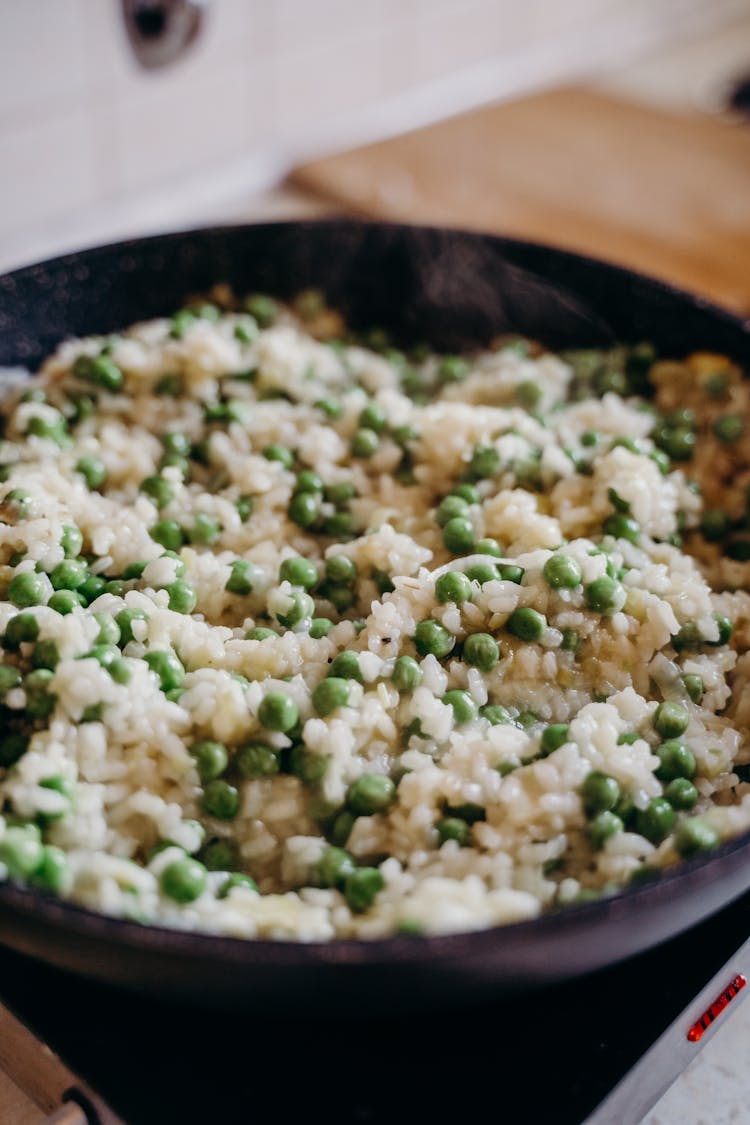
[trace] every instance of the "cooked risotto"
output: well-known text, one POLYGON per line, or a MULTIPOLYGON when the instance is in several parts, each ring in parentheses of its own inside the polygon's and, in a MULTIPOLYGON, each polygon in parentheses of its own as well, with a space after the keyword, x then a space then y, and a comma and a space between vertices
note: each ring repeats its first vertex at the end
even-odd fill
POLYGON ((552 355, 530 341, 509 338, 467 356, 396 351, 381 332, 355 337, 313 292, 286 308, 257 295, 238 306, 223 289, 216 300, 109 336, 66 341, 32 381, 19 379, 3 404, 4 439, 0 445, 0 875, 115 916, 236 936, 312 940, 468 930, 521 920, 643 880, 750 827, 750 596, 748 386, 728 358, 711 354, 659 359, 648 345, 552 355))

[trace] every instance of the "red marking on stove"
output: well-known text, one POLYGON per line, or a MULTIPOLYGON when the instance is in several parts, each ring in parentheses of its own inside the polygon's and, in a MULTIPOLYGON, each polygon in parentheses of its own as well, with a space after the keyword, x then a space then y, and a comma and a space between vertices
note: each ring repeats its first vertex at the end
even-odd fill
POLYGON ((694 1043, 699 1041, 708 1028, 747 983, 746 977, 739 973, 703 1014, 693 1025, 687 1033, 687 1039, 694 1043))

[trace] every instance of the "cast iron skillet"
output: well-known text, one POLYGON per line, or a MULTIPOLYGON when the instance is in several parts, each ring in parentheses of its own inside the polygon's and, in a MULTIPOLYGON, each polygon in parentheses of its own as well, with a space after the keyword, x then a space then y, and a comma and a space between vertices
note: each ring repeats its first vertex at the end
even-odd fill
MULTIPOLYGON (((542 246, 466 232, 339 220, 212 229, 138 240, 73 254, 0 277, 0 365, 36 365, 64 336, 112 331, 140 319, 173 312, 190 295, 226 280, 240 293, 258 290, 289 297, 309 285, 320 286, 355 325, 386 326, 400 339, 425 340, 445 349, 485 343, 498 332, 513 331, 539 339, 552 348, 622 341, 654 340, 662 353, 679 356, 698 348, 728 353, 741 363, 750 360, 750 326, 699 299, 623 269, 542 246)), ((467 935, 321 944, 247 941, 169 931, 109 918, 7 884, 0 886, 0 941, 78 973, 147 990, 218 1002, 248 1001, 275 1008, 316 998, 316 1009, 363 1000, 393 1007, 485 992, 488 986, 509 990, 580 974, 632 955, 679 932, 723 906, 750 887, 750 833, 705 858, 685 864, 652 883, 532 921, 467 935)))

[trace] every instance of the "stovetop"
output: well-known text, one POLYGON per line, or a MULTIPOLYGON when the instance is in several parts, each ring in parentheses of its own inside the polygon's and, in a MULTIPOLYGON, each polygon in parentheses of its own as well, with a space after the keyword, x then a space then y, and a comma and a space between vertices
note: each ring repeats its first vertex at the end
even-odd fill
POLYGON ((750 893, 708 921, 655 950, 588 977, 535 992, 497 998, 489 989, 484 1003, 405 1015, 394 1002, 394 1016, 373 1015, 361 1007, 327 1014, 325 1004, 295 1014, 254 1012, 251 1008, 222 1013, 127 993, 74 978, 5 950, 0 955, 0 995, 16 1014, 58 1053, 128 1124, 167 1125, 172 1122, 239 1123, 378 1123, 507 1120, 519 1125, 625 1125, 637 1121, 713 1033, 743 999, 741 971, 750 976, 750 945, 750 893), (713 1014, 688 1037, 689 1030, 717 998, 713 1014))

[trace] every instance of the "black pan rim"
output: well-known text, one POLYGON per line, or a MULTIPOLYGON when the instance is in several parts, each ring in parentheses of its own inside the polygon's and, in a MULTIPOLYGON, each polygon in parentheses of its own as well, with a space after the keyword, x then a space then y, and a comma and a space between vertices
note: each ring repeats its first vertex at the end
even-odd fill
MULTIPOLYGON (((133 950, 228 961, 236 966, 291 965, 378 965, 414 961, 447 961, 459 956, 501 952, 504 937, 509 946, 542 933, 552 936, 629 914, 632 903, 655 905, 678 900, 693 887, 710 883, 713 871, 718 872, 731 858, 739 868, 739 856, 750 849, 750 829, 705 856, 682 862, 642 885, 630 886, 591 903, 573 904, 524 921, 442 935, 302 941, 235 937, 147 924, 105 914, 8 882, 0 885, 0 906, 45 924, 53 934, 56 929, 133 950)), ((491 242, 511 252, 529 250, 550 255, 562 263, 581 264, 679 300, 750 336, 750 318, 745 319, 708 299, 660 279, 602 259, 543 242, 447 226, 414 224, 332 216, 314 219, 212 225, 153 234, 97 245, 21 266, 0 276, 0 287, 12 291, 14 284, 43 270, 71 266, 109 254, 145 248, 174 241, 225 236, 258 228, 286 230, 340 228, 441 233, 491 242)))

